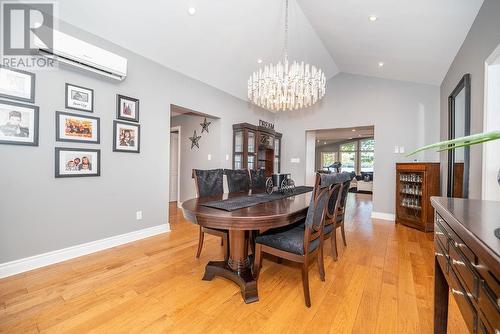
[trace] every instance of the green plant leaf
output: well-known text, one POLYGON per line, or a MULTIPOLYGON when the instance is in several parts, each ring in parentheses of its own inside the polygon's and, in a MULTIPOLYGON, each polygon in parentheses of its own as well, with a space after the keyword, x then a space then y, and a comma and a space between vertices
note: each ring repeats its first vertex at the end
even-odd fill
POLYGON ((458 138, 452 140, 448 140, 436 143, 422 147, 406 155, 408 157, 420 152, 431 149, 437 149, 438 152, 457 148, 470 146, 486 142, 500 139, 500 130, 484 133, 476 134, 458 138))

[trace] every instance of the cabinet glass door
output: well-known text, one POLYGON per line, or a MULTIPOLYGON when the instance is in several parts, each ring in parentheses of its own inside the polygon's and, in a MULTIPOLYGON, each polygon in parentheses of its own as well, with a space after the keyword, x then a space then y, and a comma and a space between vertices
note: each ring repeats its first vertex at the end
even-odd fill
POLYGON ((255 153, 255 141, 256 139, 255 132, 251 131, 248 131, 248 152, 251 153, 255 153))
POLYGON ((242 169, 242 154, 235 154, 234 157, 234 169, 242 169))
POLYGON ((234 151, 237 152, 243 152, 243 131, 236 131, 234 134, 234 151))
POLYGON ((255 156, 253 155, 249 155, 248 158, 248 169, 254 169, 255 167, 255 156))

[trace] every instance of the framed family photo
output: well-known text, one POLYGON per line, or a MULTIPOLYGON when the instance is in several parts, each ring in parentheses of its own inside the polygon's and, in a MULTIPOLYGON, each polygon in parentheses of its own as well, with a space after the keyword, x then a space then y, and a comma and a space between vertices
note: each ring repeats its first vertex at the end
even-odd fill
POLYGON ((113 151, 117 152, 121 152, 140 153, 140 125, 138 124, 128 123, 115 120, 113 124, 113 151))
POLYGON ((0 144, 28 145, 33 146, 38 146, 39 116, 39 107, 25 104, 7 101, 0 101, 0 144))
POLYGON ((139 122, 139 99, 129 97, 122 95, 117 94, 117 118, 123 120, 135 122, 139 122))
POLYGON ((80 111, 93 112, 94 102, 94 93, 93 89, 77 86, 72 84, 66 83, 65 88, 65 107, 68 109, 78 110, 80 111))
POLYGON ((100 176, 100 149, 93 149, 71 148, 55 147, 55 178, 70 177, 77 177, 100 176))
POLYGON ((22 101, 31 103, 35 103, 35 74, 25 71, 11 68, 0 65, 0 97, 22 101))
POLYGON ((79 142, 100 144, 100 120, 98 117, 94 117, 56 111, 56 141, 71 142, 79 142))

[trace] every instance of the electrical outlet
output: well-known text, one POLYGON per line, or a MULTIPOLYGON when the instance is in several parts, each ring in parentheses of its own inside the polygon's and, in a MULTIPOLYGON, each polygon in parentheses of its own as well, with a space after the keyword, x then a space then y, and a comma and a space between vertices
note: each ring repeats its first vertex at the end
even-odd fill
POLYGON ((142 211, 137 211, 136 214, 136 220, 142 220, 143 216, 142 215, 142 211))
POLYGON ((291 158, 290 162, 293 163, 300 163, 300 158, 291 158))

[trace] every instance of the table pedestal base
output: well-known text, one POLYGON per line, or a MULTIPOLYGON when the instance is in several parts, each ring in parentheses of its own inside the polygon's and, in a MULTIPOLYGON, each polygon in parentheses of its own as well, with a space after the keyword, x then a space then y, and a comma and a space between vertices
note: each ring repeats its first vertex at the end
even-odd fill
POLYGON ((230 280, 234 282, 240 286, 242 296, 246 304, 250 303, 255 302, 259 300, 258 296, 257 283, 254 279, 250 268, 243 268, 238 271, 233 269, 224 261, 210 261, 206 266, 204 275, 202 280, 211 281, 215 276, 219 276, 230 280))

